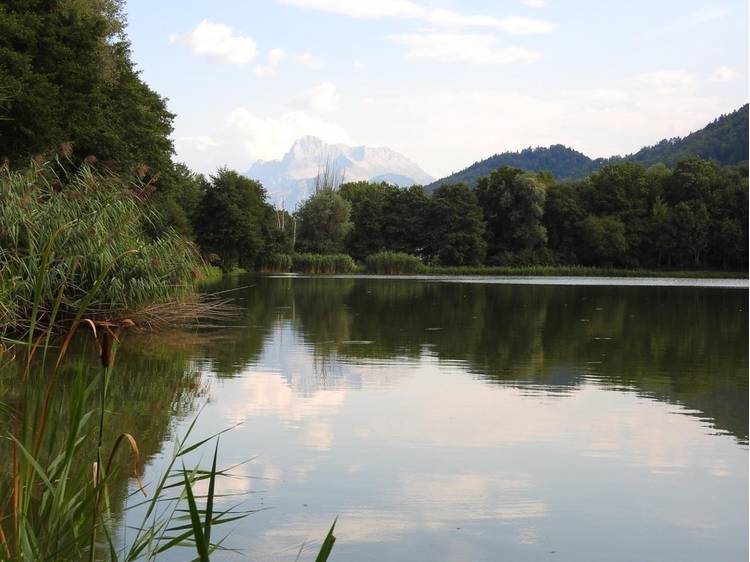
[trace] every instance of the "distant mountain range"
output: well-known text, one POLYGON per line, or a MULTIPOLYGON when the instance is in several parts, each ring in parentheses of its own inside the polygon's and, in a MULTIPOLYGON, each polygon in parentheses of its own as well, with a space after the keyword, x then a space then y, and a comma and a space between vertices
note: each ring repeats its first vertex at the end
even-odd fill
POLYGON ((700 130, 686 136, 663 140, 655 145, 646 147, 631 155, 593 159, 571 148, 558 144, 547 147, 529 148, 520 151, 497 154, 426 186, 428 193, 444 183, 464 183, 473 186, 479 178, 502 166, 510 166, 532 171, 550 171, 558 180, 570 180, 583 178, 607 164, 625 161, 633 162, 648 166, 659 162, 670 166, 684 156, 694 155, 713 160, 722 165, 734 165, 748 162, 748 104, 735 111, 718 118, 700 130))
POLYGON ((313 191, 316 178, 328 162, 337 175, 344 175, 344 181, 355 181, 364 180, 376 182, 383 181, 401 186, 424 185, 432 182, 433 178, 426 173, 416 164, 401 154, 386 147, 349 146, 344 144, 327 144, 317 137, 306 136, 297 140, 281 160, 257 161, 244 175, 261 182, 267 190, 270 201, 279 206, 283 202, 286 209, 293 210, 297 204, 308 197, 313 191))

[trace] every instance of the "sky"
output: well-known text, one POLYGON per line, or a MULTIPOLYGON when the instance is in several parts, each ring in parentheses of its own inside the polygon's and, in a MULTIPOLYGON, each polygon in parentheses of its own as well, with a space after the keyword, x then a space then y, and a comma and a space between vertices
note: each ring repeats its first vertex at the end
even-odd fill
POLYGON ((705 0, 495 0, 127 0, 128 31, 136 64, 148 84, 168 100, 169 110, 176 114, 174 136, 177 159, 199 172, 211 173, 223 165, 244 172, 257 160, 280 159, 298 137, 311 134, 329 142, 389 147, 407 156, 437 179, 501 151, 561 143, 594 157, 630 153, 664 138, 685 135, 748 102, 748 3, 744 0, 713 2, 705 0))

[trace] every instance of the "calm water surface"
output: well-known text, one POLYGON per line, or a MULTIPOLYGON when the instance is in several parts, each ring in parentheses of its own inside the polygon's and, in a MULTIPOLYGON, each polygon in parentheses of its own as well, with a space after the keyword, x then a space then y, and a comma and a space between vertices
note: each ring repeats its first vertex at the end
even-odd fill
POLYGON ((242 551, 219 554, 217 560, 293 560, 304 542, 302 559, 310 559, 334 518, 339 516, 333 561, 745 561, 748 556, 748 293, 746 288, 517 284, 404 279, 252 277, 230 277, 215 289, 249 286, 232 293, 242 308, 242 318, 229 328, 176 337, 165 345, 130 337, 116 370, 129 382, 113 392, 124 413, 119 420, 139 435, 148 458, 146 481, 160 473, 173 435, 182 433, 202 405, 196 438, 240 423, 221 438, 221 465, 231 465, 251 458, 222 483, 222 494, 245 493, 246 508, 267 508, 237 524, 226 545, 242 551))

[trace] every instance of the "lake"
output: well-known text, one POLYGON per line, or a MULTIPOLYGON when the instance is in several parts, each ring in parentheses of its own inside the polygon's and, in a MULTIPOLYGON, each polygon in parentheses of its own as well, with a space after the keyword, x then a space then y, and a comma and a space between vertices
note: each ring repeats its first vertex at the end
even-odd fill
MULTIPOLYGON (((118 358, 113 391, 120 423, 135 433, 148 460, 144 480, 152 481, 163 467, 174 436, 182 434, 200 410, 195 438, 237 425, 220 439, 220 466, 238 465, 220 487, 225 506, 237 504, 260 511, 237 523, 225 545, 242 551, 218 553, 216 560, 294 560, 304 543, 301 559, 310 560, 334 519, 338 517, 333 561, 665 561, 748 560, 748 291, 743 281, 705 286, 689 280, 607 283, 602 280, 444 279, 232 276, 215 285, 241 307, 241 316, 232 326, 161 337, 130 336, 118 358)), ((203 452, 203 464, 210 462, 211 450, 203 452)))

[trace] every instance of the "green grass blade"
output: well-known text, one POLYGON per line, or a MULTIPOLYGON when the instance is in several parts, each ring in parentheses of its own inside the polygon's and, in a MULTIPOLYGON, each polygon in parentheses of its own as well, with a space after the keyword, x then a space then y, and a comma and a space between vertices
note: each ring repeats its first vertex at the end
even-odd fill
POLYGON ((326 562, 330 555, 334 545, 336 538, 333 534, 337 519, 336 517, 326 537, 316 558, 316 562, 326 562))

